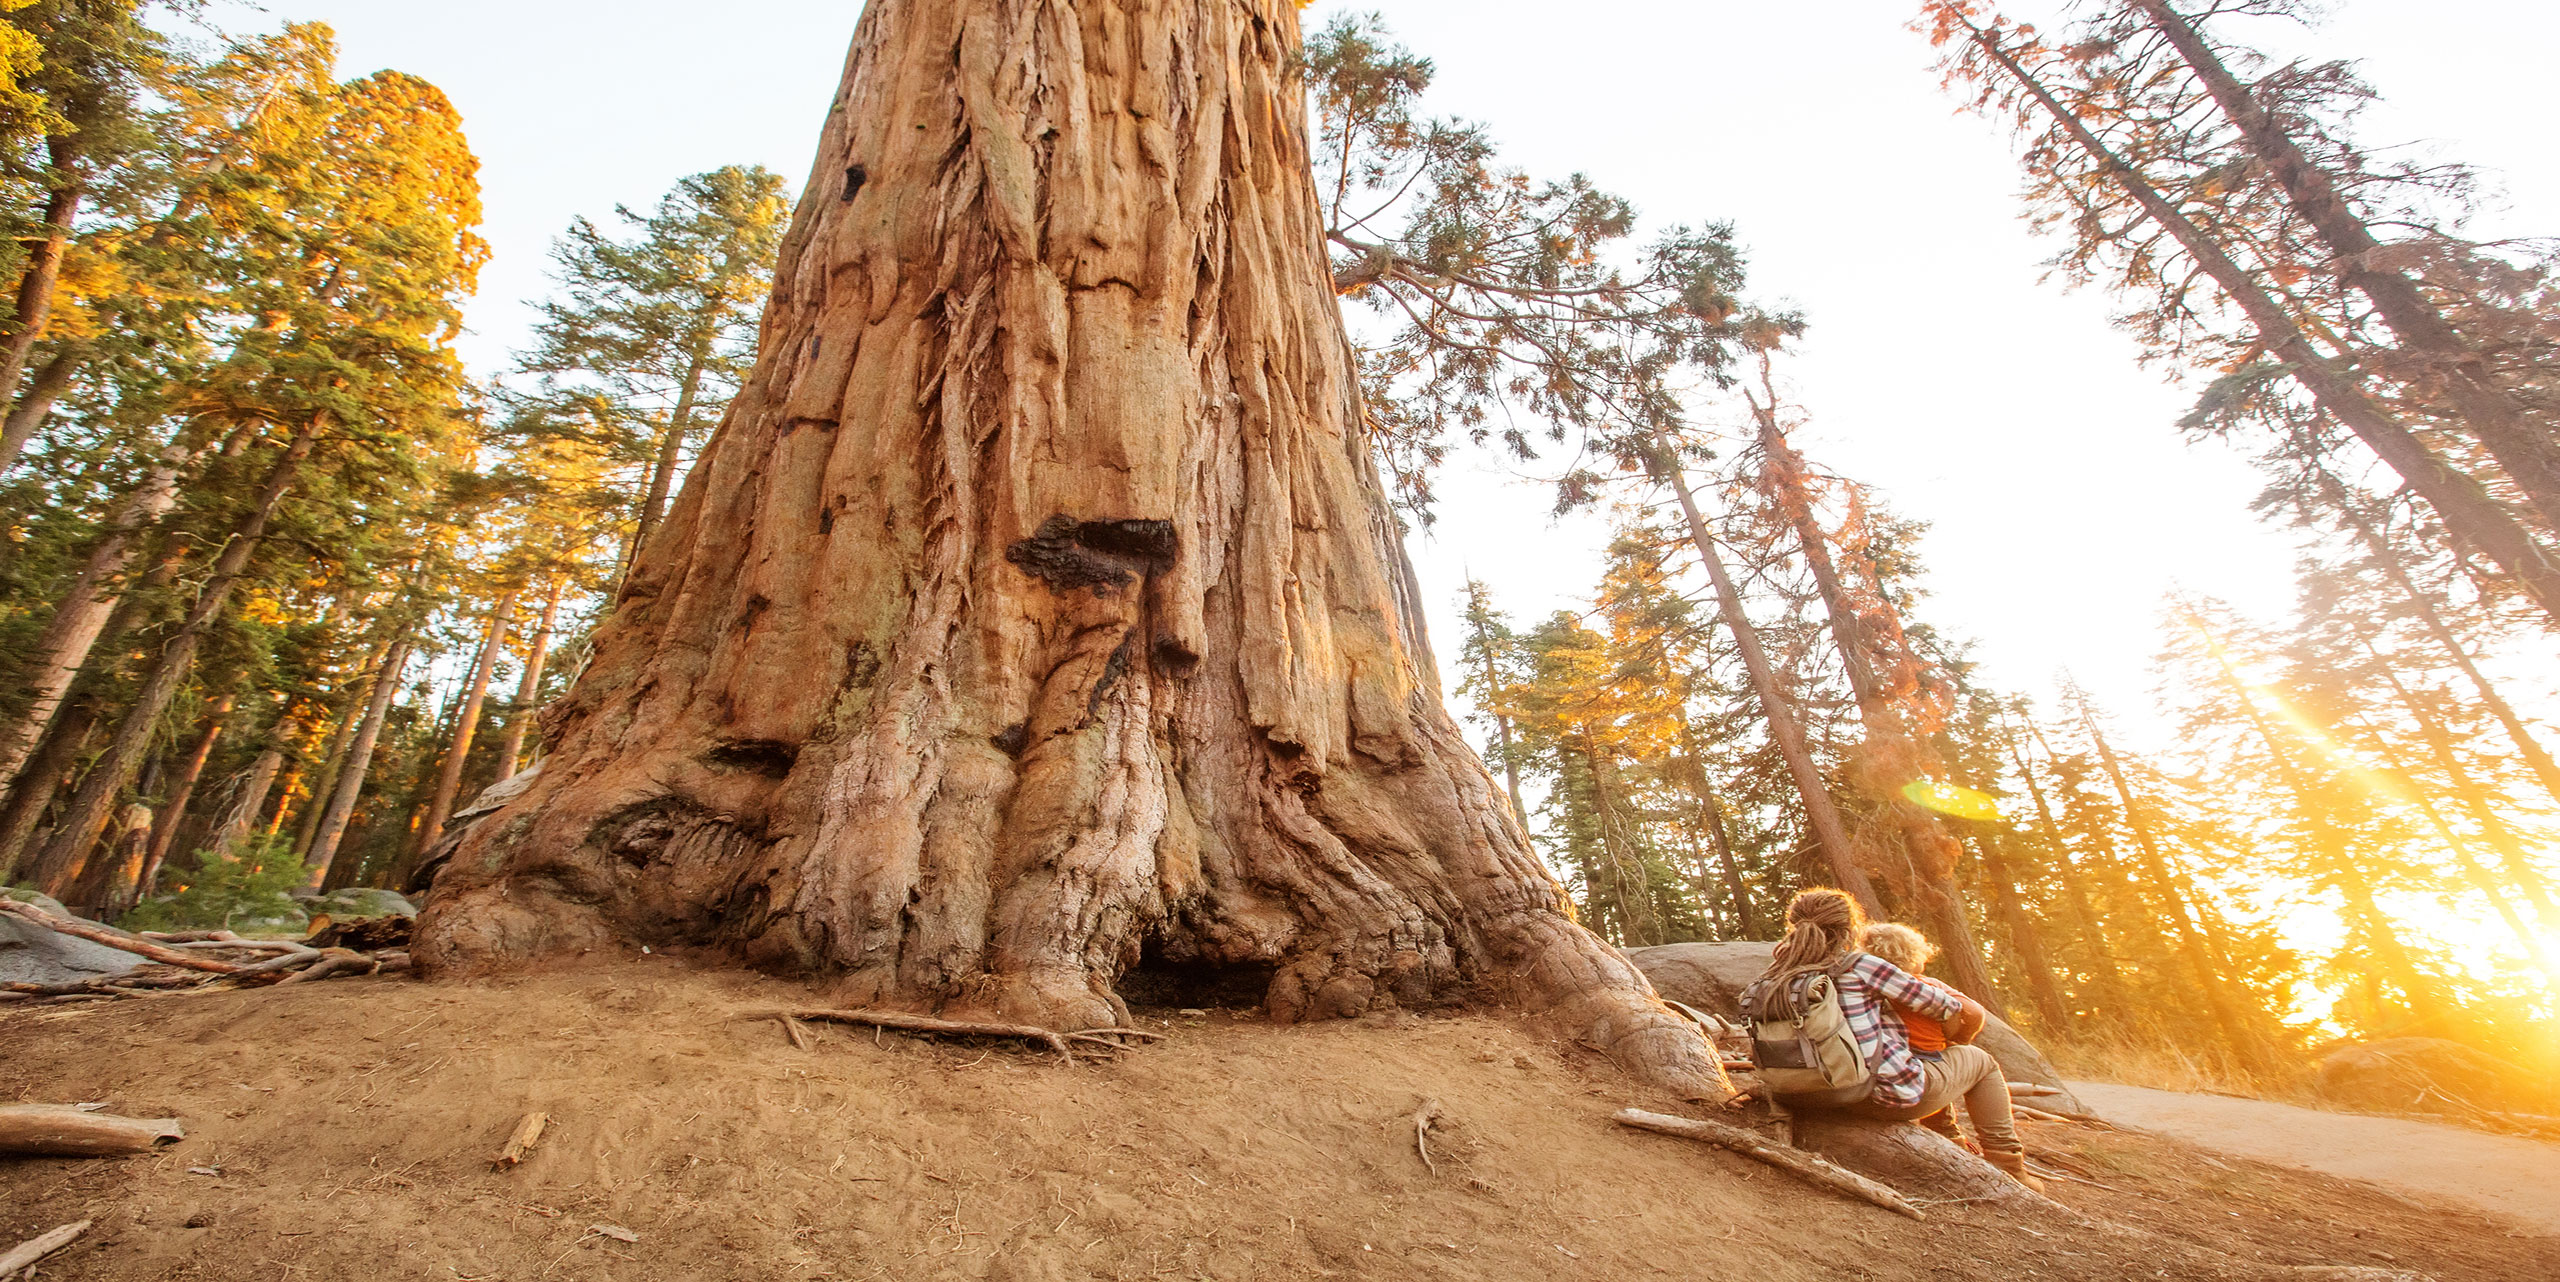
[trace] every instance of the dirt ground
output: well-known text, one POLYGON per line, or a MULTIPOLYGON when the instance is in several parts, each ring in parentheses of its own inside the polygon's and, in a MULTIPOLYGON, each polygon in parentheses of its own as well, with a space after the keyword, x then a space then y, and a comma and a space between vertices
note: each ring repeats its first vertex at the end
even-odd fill
POLYGON ((1277 1029, 1244 1012, 1147 1013, 1170 1040, 1109 1065, 830 1027, 796 1050, 774 1022, 732 1017, 801 1000, 795 986, 656 956, 504 980, 449 984, 369 980, 0 1011, 0 1097, 27 1102, 105 1101, 125 1115, 182 1117, 189 1137, 155 1154, 122 1160, 0 1159, 0 1246, 82 1217, 99 1223, 41 1274, 90 1282, 389 1279, 471 1282, 619 1279, 1280 1279, 1344 1277, 1487 1280, 1585 1278, 2263 1280, 2394 1276, 2298 1270, 2323 1265, 2411 1271, 2444 1282, 2560 1277, 2560 1240, 2460 1207, 2206 1153, 2168 1140, 2065 1126, 2031 1127, 2030 1137, 2107 1186, 2056 1185, 2069 1211, 2019 1219, 1976 1205, 1933 1205, 1925 1225, 1837 1199, 1727 1153, 1611 1125, 1621 1104, 1677 1109, 1628 1087, 1597 1057, 1485 1016, 1409 1016, 1277 1029), (502 1173, 489 1160, 528 1109, 554 1118, 532 1160, 502 1173), (1425 1096, 1442 1102, 1429 1170, 1416 1153, 1411 1117, 1425 1096))

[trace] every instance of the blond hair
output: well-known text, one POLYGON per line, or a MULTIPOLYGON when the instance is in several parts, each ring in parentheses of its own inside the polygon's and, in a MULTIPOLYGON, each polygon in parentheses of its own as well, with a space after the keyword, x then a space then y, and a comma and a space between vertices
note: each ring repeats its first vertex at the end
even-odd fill
POLYGON ((1888 922, 1867 925, 1859 935, 1859 948, 1908 972, 1919 973, 1938 951, 1921 932, 1906 925, 1888 922))

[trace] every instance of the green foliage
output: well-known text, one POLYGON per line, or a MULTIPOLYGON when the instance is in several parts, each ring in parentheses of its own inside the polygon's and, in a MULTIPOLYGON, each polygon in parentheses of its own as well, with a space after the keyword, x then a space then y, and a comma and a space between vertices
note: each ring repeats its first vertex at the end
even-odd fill
MULTIPOLYGON (((1579 174, 1543 181, 1502 165, 1483 125, 1416 114, 1433 66, 1392 42, 1377 15, 1341 15, 1307 40, 1305 62, 1319 114, 1316 171, 1337 292, 1368 307, 1383 328, 1356 349, 1365 402, 1402 506, 1428 521, 1432 472, 1458 439, 1533 458, 1540 436, 1631 460, 1658 430, 1677 430, 1683 379, 1722 386, 1747 323, 1799 329, 1795 317, 1753 317, 1738 303, 1743 258, 1728 225, 1669 226, 1639 246, 1634 207, 1579 174)), ((1578 467, 1559 483, 1559 508, 1591 502, 1601 477, 1578 467)))
POLYGON ((288 917, 300 911, 288 895, 303 884, 305 873, 301 860, 292 855, 288 839, 262 835, 244 838, 222 851, 204 853, 195 868, 166 879, 173 887, 172 893, 141 902, 118 923, 126 930, 186 930, 231 928, 235 922, 288 917))

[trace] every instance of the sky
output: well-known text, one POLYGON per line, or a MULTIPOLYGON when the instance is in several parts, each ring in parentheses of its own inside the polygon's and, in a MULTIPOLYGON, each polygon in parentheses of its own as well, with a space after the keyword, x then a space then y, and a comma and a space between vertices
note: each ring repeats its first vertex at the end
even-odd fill
MULTIPOLYGON (((1403 42, 1438 63, 1428 109, 1486 122, 1511 163, 1540 175, 1577 171, 1632 199, 1649 224, 1728 220, 1751 252, 1753 294, 1802 308, 1812 323, 1784 389, 1812 415, 1796 444, 1820 464, 1875 486, 1900 514, 1928 522, 1925 620, 1976 643, 1991 682, 2043 695, 2064 668, 2122 717, 2132 742, 2161 747, 2167 731, 2147 716, 2160 600, 2173 588, 2219 596, 2261 617, 2287 608, 2293 545, 2248 516, 2256 478, 2230 450, 2181 443, 2172 427, 2191 395, 2109 326, 2107 300, 2040 280, 2053 247, 2021 222, 2008 140, 1941 91, 1925 39, 1905 29, 1914 0, 1827 0, 1817 5, 1708 0, 1378 0, 1313 6, 1308 27, 1345 8, 1378 10, 1403 42)), ((644 209, 684 174, 756 162, 801 180, 861 6, 854 0, 440 0, 276 0, 263 10, 216 1, 213 20, 236 32, 313 19, 337 28, 348 76, 389 66, 428 78, 453 97, 482 162, 492 259, 464 348, 477 373, 496 373, 523 337, 551 242, 574 217, 607 218, 617 202, 644 209)), ((2550 231, 2538 216, 2560 206, 2560 154, 2548 136, 2548 58, 2560 45, 2560 6, 2504 0, 2339 0, 2321 31, 2269 33, 2320 57, 2355 56, 2386 97, 2364 133, 2485 168, 2507 196, 2482 226, 2501 233, 2550 231)), ((1412 542, 1443 663, 1457 650, 1456 599, 1470 571, 1521 621, 1588 602, 1607 532, 1595 518, 1551 522, 1543 485, 1487 460, 1461 460, 1443 480, 1440 523, 1412 542)), ((2015 17, 2049 19, 2053 0, 2007 5, 2015 17)))

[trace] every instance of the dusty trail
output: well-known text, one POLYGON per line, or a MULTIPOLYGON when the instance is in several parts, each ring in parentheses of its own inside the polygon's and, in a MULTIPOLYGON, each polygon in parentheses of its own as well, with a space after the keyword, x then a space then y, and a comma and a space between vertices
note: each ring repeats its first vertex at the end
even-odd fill
POLYGON ((732 1015, 819 1000, 802 986, 658 957, 606 958, 517 978, 436 984, 374 979, 65 1006, 0 1007, 0 1102, 105 1102, 121 1114, 184 1119, 186 1140, 132 1160, 0 1159, 0 1247, 85 1218, 96 1226, 52 1262, 48 1275, 94 1282, 379 1279, 383 1282, 613 1282, 644 1277, 703 1282, 1051 1282, 1161 1278, 1280 1282, 1329 1277, 1425 1282, 1531 1282, 1702 1277, 1778 1282, 1941 1282, 1956 1275, 2021 1282, 2337 1282, 2303 1266, 2392 1266, 2441 1282, 2560 1278, 2560 1240, 2444 1200, 2382 1197, 2367 1185, 2206 1155, 2172 1139, 2031 1122, 2028 1142, 2095 1181, 2055 1189, 2087 1222, 1934 1202, 1924 1224, 1822 1194, 1745 1159, 1613 1125, 1617 1107, 1681 1108, 1643 1094, 1591 1052, 1483 1015, 1382 1016, 1283 1029, 1245 1011, 1146 1012, 1166 1041, 1111 1065, 824 1025, 796 1048, 773 1021, 732 1015), (504 1171, 490 1160, 529 1110, 552 1119, 530 1160, 504 1171), (1425 1097, 1441 1103, 1425 1165, 1411 1119, 1425 1097))
POLYGON ((2560 1145, 2401 1119, 2319 1111, 2277 1103, 2109 1084, 2076 1085, 2083 1099, 2108 1119, 2232 1154, 2378 1184, 2404 1192, 2441 1196, 2514 1218, 2546 1232, 2560 1233, 2560 1145))

